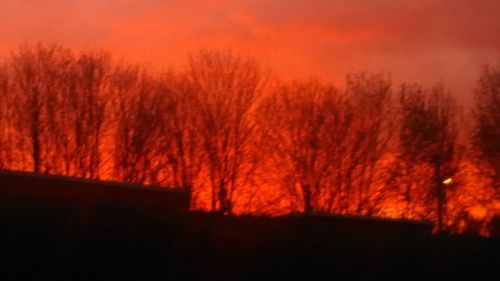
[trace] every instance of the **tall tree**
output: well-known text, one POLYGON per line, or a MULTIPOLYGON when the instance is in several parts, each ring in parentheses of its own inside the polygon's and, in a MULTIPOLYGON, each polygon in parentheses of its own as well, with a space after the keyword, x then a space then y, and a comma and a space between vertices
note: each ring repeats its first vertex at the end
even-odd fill
POLYGON ((111 88, 113 92, 114 121, 114 171, 115 177, 124 182, 140 184, 161 184, 160 173, 162 169, 162 162, 160 144, 160 136, 163 118, 165 95, 156 79, 137 66, 125 66, 116 70, 112 78, 111 88))
POLYGON ((292 197, 299 199, 302 210, 306 212, 315 211, 372 215, 376 213, 384 195, 382 184, 382 159, 387 151, 390 135, 390 82, 380 76, 361 73, 349 77, 345 92, 339 91, 330 85, 326 85, 314 79, 304 82, 297 82, 280 87, 262 103, 260 120, 263 133, 268 136, 272 148, 267 156, 276 159, 271 162, 275 168, 274 173, 282 176, 282 184, 292 197))
POLYGON ((394 133, 395 123, 395 112, 392 99, 391 81, 382 75, 363 72, 348 76, 347 81, 346 95, 352 108, 353 114, 353 122, 348 142, 349 160, 350 164, 345 177, 347 192, 354 196, 346 196, 353 207, 347 211, 358 215, 375 215, 380 211, 381 205, 388 195, 387 180, 387 157, 392 151, 390 146, 394 133))
POLYGON ((325 208, 321 203, 321 199, 334 195, 326 193, 326 188, 333 169, 335 147, 342 145, 345 132, 351 125, 351 116, 344 116, 345 112, 342 107, 344 100, 332 86, 324 85, 317 80, 313 79, 305 82, 297 82, 279 87, 262 102, 259 110, 260 114, 259 119, 262 132, 267 138, 268 155, 266 157, 270 158, 271 172, 281 178, 281 184, 291 197, 304 212, 319 211, 325 208), (331 142, 333 135, 331 129, 336 129, 339 137, 336 144, 331 142), (336 123, 334 127, 332 123, 336 123))
POLYGON ((196 204, 200 190, 203 184, 199 183, 199 177, 202 167, 204 156, 201 149, 201 144, 202 138, 198 131, 201 119, 198 110, 196 101, 198 93, 186 75, 175 75, 171 72, 163 75, 160 82, 162 90, 167 94, 162 108, 163 118, 161 124, 161 145, 159 149, 166 160, 166 166, 170 175, 168 184, 172 186, 180 187, 186 190, 190 195, 190 204, 193 208, 196 204))
POLYGON ((30 145, 30 160, 33 172, 50 172, 58 168, 53 166, 56 161, 52 161, 55 156, 53 136, 57 131, 50 126, 61 120, 55 120, 55 113, 58 106, 57 102, 64 87, 63 73, 69 59, 69 51, 58 46, 46 46, 39 44, 35 46, 24 46, 12 55, 10 62, 13 70, 13 93, 14 117, 16 121, 15 127, 21 138, 30 145))
POLYGON ((473 137, 473 142, 479 153, 479 161, 487 166, 488 176, 492 179, 493 185, 496 190, 500 190, 500 63, 496 66, 487 66, 483 67, 477 88, 475 92, 475 98, 474 117, 475 123, 473 137))
MULTIPOLYGON (((443 86, 436 86, 429 92, 423 92, 419 86, 403 86, 401 93, 400 100, 402 111, 402 122, 400 134, 400 143, 402 151, 402 161, 414 161, 412 165, 422 165, 422 169, 425 169, 430 176, 425 180, 427 184, 419 188, 428 186, 427 199, 436 204, 435 215, 438 231, 443 231, 445 227, 445 222, 447 198, 446 184, 450 184, 458 170, 460 161, 457 120, 458 110, 456 103, 446 91, 443 86)), ((421 202, 424 206, 428 202, 421 202)))
POLYGON ((202 140, 202 150, 205 156, 205 164, 212 192, 212 211, 218 209, 221 213, 228 214, 232 212, 233 198, 237 189, 244 184, 245 174, 252 171, 251 167, 246 164, 249 156, 248 148, 251 144, 254 127, 252 117, 256 101, 262 91, 264 81, 263 76, 258 65, 254 59, 235 55, 231 52, 203 50, 196 55, 191 57, 188 78, 196 93, 197 113, 200 119, 198 131, 202 140))
POLYGON ((10 89, 11 78, 9 74, 9 70, 7 66, 3 61, 0 64, 0 168, 5 169, 14 169, 14 148, 13 131, 12 129, 13 125, 11 97, 11 87, 10 89))
POLYGON ((105 133, 109 128, 105 127, 108 114, 109 96, 108 92, 109 86, 109 79, 111 72, 111 60, 109 54, 104 52, 85 52, 80 54, 76 62, 76 90, 73 95, 72 111, 75 115, 73 119, 74 125, 74 138, 76 142, 75 152, 77 156, 76 163, 76 175, 81 177, 90 178, 99 178, 103 162, 102 147, 105 133))

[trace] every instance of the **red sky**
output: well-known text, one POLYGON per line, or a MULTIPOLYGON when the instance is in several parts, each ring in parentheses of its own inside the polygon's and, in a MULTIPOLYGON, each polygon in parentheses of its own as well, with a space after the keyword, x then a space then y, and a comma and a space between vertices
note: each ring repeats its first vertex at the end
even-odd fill
POLYGON ((317 75, 326 80, 341 81, 346 73, 362 70, 390 73, 396 81, 422 82, 427 85, 441 81, 463 97, 469 96, 477 77, 480 65, 500 61, 500 0, 362 0, 243 0, 239 1, 217 0, 0 0, 0 53, 4 54, 21 44, 39 41, 62 44, 74 48, 103 48, 129 59, 159 66, 182 66, 190 52, 194 52, 203 47, 231 47, 240 52, 252 54, 278 74, 288 78, 317 75))

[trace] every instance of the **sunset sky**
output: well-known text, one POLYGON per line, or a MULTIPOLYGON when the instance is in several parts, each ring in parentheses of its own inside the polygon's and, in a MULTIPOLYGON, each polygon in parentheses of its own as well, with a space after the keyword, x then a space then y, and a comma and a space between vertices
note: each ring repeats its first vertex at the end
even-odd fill
POLYGON ((243 53, 250 53, 279 75, 288 78, 298 78, 312 74, 340 84, 346 73, 362 70, 390 73, 395 81, 421 82, 426 85, 442 81, 462 97, 468 99, 478 75, 480 64, 497 62, 500 58, 500 2, 496 0, 360 0, 356 1, 334 0, 252 0, 242 1, 214 0, 0 0, 0 53, 5 54, 20 44, 36 42, 59 43, 72 48, 102 48, 133 61, 138 61, 149 65, 182 67, 189 53, 204 47, 231 48, 243 53))

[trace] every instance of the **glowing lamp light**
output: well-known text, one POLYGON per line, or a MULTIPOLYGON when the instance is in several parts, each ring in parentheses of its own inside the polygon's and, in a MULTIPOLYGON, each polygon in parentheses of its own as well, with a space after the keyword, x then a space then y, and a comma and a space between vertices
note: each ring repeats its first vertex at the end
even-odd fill
POLYGON ((453 182, 452 178, 449 178, 445 179, 442 183, 445 185, 449 185, 453 183, 453 182))

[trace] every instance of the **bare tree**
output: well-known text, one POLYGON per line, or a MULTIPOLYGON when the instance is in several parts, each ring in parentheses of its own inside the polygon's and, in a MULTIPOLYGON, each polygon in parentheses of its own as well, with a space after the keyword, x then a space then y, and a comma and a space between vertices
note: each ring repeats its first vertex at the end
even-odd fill
POLYGON ((360 73, 348 76, 347 81, 346 95, 351 105, 353 113, 353 123, 348 135, 347 150, 349 154, 347 169, 344 177, 348 201, 355 208, 348 208, 348 212, 358 215, 373 215, 377 213, 388 195, 387 184, 387 162, 386 158, 390 153, 390 143, 394 133, 395 123, 394 119, 395 115, 391 95, 391 81, 382 75, 366 73, 360 73), (348 195, 355 195, 354 198, 348 195))
POLYGON ((473 137, 473 142, 479 153, 479 159, 482 164, 486 164, 489 176, 492 180, 494 188, 498 190, 500 186, 500 96, 500 62, 498 66, 487 66, 483 67, 480 79, 475 94, 474 120, 475 122, 473 137))
POLYGON ((306 212, 315 211, 372 215, 376 213, 384 196, 383 183, 383 158, 387 151, 391 133, 390 82, 380 76, 363 73, 349 76, 346 91, 341 93, 332 86, 323 84, 314 79, 306 82, 298 82, 280 87, 275 93, 264 100, 261 107, 261 129, 263 134, 268 136, 270 149, 268 156, 276 160, 270 162, 276 168, 271 172, 282 176, 281 183, 293 198, 300 198, 302 210, 306 212))
POLYGON ((254 129, 252 117, 256 101, 262 90, 264 80, 260 70, 255 60, 235 55, 231 52, 211 51, 204 50, 191 57, 188 78, 196 93, 197 112, 199 116, 198 132, 202 140, 202 150, 205 156, 205 164, 212 192, 212 199, 211 208, 214 212, 217 208, 221 213, 228 214, 232 212, 233 198, 237 189, 243 184, 244 174, 252 171, 250 167, 246 165, 249 154, 248 150, 254 129))
POLYGON ((322 209, 320 201, 323 196, 329 196, 324 191, 333 168, 332 153, 335 145, 331 141, 331 129, 342 131, 349 127, 350 123, 349 117, 343 116, 343 112, 339 105, 343 100, 338 94, 337 90, 331 86, 322 84, 314 79, 306 82, 295 82, 289 85, 281 86, 271 95, 266 98, 261 104, 259 117, 262 134, 266 135, 269 149, 267 157, 272 158, 269 162, 272 166, 271 173, 281 177, 281 183, 292 199, 298 199, 300 207, 304 212, 318 211, 322 209), (331 122, 336 122, 338 126, 330 127, 331 122))
MULTIPOLYGON (((457 120, 458 109, 455 102, 442 86, 435 86, 430 93, 422 91, 420 87, 414 87, 403 86, 400 99, 403 117, 400 134, 400 143, 402 151, 402 161, 413 161, 413 165, 422 165, 431 176, 424 181, 429 188, 428 197, 431 201, 436 203, 437 231, 443 231, 446 212, 447 196, 446 185, 450 183, 458 170, 460 161, 457 120)), ((406 199, 410 200, 410 190, 407 190, 406 199)), ((421 202, 422 205, 428 202, 421 202)))
POLYGON ((8 66, 3 62, 1 62, 0 67, 0 168, 5 169, 14 169, 14 146, 13 122, 11 105, 11 78, 9 74, 8 66))
POLYGON ((169 171, 170 177, 169 185, 180 187, 188 191, 190 195, 190 204, 194 207, 196 203, 199 190, 195 190, 199 177, 202 168, 203 156, 201 149, 201 144, 202 138, 198 131, 201 119, 198 110, 196 102, 198 93, 185 74, 176 76, 172 73, 166 73, 161 80, 161 86, 163 90, 167 95, 162 109, 163 117, 160 130, 162 144, 159 148, 167 161, 166 165, 169 171))
POLYGON ((108 128, 104 127, 107 115, 107 107, 109 103, 109 97, 107 90, 110 72, 110 56, 104 52, 88 52, 80 54, 76 62, 77 80, 75 93, 73 95, 73 109, 72 111, 75 115, 73 119, 74 125, 74 138, 76 142, 75 151, 77 156, 76 163, 76 175, 81 177, 90 178, 99 178, 99 173, 101 168, 103 156, 102 151, 103 139, 105 132, 108 128))
POLYGON ((17 53, 12 53, 11 64, 13 71, 13 98, 15 125, 17 131, 24 140, 20 143, 27 142, 30 146, 30 158, 34 172, 50 172, 58 168, 54 166, 56 154, 54 139, 54 133, 59 133, 54 126, 58 121, 56 114, 64 81, 63 80, 65 68, 69 60, 69 51, 57 46, 48 47, 40 44, 33 47, 25 46, 19 49, 17 53))
POLYGON ((115 177, 124 182, 142 184, 160 184, 159 173, 162 168, 160 154, 160 130, 161 126, 165 93, 161 89, 157 80, 143 71, 139 67, 127 66, 118 69, 114 74, 112 80, 113 100, 115 101, 114 108, 115 129, 114 148, 115 177))
POLYGON ((425 201, 422 197, 426 192, 420 192, 420 189, 416 190, 418 186, 425 186, 430 179, 426 176, 431 173, 426 169, 425 162, 421 158, 421 154, 425 147, 430 145, 429 140, 425 139, 425 134, 414 134, 425 127, 429 117, 426 108, 426 96, 421 86, 417 85, 410 85, 404 84, 401 88, 399 95, 399 113, 400 118, 399 137, 399 149, 395 168, 397 183, 402 189, 402 193, 405 205, 402 217, 415 219, 418 217, 415 208, 420 207, 421 203, 425 201))

